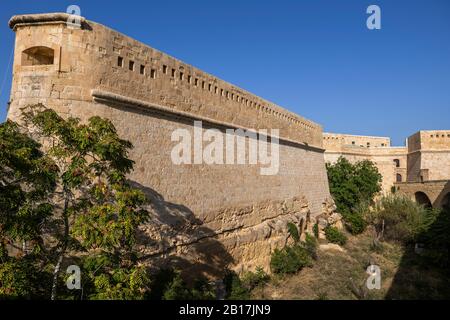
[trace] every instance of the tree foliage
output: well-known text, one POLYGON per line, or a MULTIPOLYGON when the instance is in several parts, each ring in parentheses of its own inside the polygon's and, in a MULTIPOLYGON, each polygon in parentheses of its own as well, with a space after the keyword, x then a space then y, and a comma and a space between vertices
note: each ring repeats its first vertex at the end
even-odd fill
POLYGON ((300 237, 297 226, 294 223, 290 222, 286 224, 288 225, 287 226, 289 235, 293 238, 294 242, 298 242, 300 239, 300 237))
POLYGON ((33 242, 36 250, 42 245, 41 238, 41 225, 46 223, 54 208, 49 201, 49 196, 56 188, 56 166, 54 162, 40 151, 41 145, 22 132, 17 124, 9 120, 0 125, 0 234, 1 246, 12 245, 17 242, 21 244, 26 241, 33 242))
POLYGON ((446 206, 440 210, 435 211, 432 223, 429 223, 427 230, 418 235, 418 241, 426 246, 427 249, 425 253, 428 259, 432 263, 445 268, 448 272, 450 265, 450 206, 446 206))
POLYGON ((211 300, 216 298, 215 291, 206 278, 202 277, 196 278, 189 286, 183 279, 179 270, 170 268, 166 269, 161 269, 151 277, 151 289, 146 298, 154 300, 211 300))
POLYGON ((240 278, 235 272, 228 270, 225 275, 223 281, 225 286, 226 294, 226 299, 231 300, 246 300, 250 299, 251 294, 249 289, 245 286, 240 278))
POLYGON ((361 205, 365 204, 372 203, 374 196, 381 191, 381 185, 382 177, 374 163, 368 160, 359 161, 353 164, 343 157, 340 157, 337 162, 333 164, 327 163, 326 165, 330 189, 330 191, 336 203, 338 211, 342 214, 347 227, 351 233, 356 234, 360 233, 364 230, 366 225, 364 220, 358 209, 361 205))
POLYGON ((304 241, 300 241, 291 246, 286 246, 281 249, 275 249, 271 256, 270 266, 273 273, 282 275, 287 274, 291 274, 295 273, 299 271, 305 267, 311 267, 314 261, 317 257, 317 242, 313 237, 308 235, 304 241))
POLYGON ((406 244, 413 243, 418 240, 419 235, 424 234, 435 219, 437 212, 428 209, 403 195, 392 195, 384 196, 377 200, 372 210, 368 211, 366 219, 374 226, 384 239, 400 241, 406 244))
POLYGON ((41 145, 20 130, 20 125, 8 120, 0 125, 0 297, 5 299, 20 298, 32 298, 40 295, 47 288, 42 280, 48 278, 49 274, 45 269, 47 261, 43 255, 45 247, 42 235, 43 227, 49 224, 54 207, 50 201, 50 195, 56 190, 56 164, 40 150, 41 145))
POLYGON ((86 268, 87 297, 104 299, 126 299, 141 298, 148 282, 143 267, 139 265, 135 250, 137 227, 147 221, 149 213, 143 208, 147 201, 143 193, 131 187, 125 178, 132 170, 134 162, 127 156, 132 146, 130 142, 119 138, 115 128, 109 120, 94 116, 85 123, 71 117, 64 119, 51 109, 39 104, 23 109, 23 121, 26 126, 21 130, 19 125, 9 121, 0 126, 0 229, 3 257, 8 259, 13 254, 4 247, 26 242, 27 248, 19 253, 29 258, 29 252, 37 253, 34 262, 45 263, 53 268, 52 299, 57 298, 57 291, 62 279, 60 272, 62 266, 75 257, 82 257, 81 262, 86 268))
POLYGON ((328 226, 324 229, 326 238, 329 242, 334 243, 340 245, 344 245, 347 241, 347 237, 341 232, 336 228, 331 226, 328 226))

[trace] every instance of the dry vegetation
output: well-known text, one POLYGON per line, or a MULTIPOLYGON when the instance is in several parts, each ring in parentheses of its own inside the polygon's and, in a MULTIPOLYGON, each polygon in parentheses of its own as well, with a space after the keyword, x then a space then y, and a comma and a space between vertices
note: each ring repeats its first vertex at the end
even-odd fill
POLYGON ((278 276, 273 276, 270 282, 266 285, 255 289, 252 293, 252 299, 308 299, 312 300, 323 299, 448 299, 450 295, 450 289, 448 277, 443 270, 433 267, 426 263, 409 248, 405 248, 397 242, 384 242, 379 246, 373 246, 373 235, 371 231, 367 231, 361 235, 349 237, 348 242, 342 247, 342 251, 334 249, 319 249, 318 258, 313 267, 306 268, 294 275, 278 276), (365 283, 367 278, 366 269, 371 264, 379 265, 381 269, 381 290, 367 290, 365 283))

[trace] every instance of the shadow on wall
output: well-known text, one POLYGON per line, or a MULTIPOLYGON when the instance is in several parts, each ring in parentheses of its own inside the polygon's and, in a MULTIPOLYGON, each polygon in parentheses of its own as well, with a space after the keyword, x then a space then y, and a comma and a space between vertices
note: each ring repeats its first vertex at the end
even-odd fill
MULTIPOLYGON (((390 288, 385 298, 398 300, 401 299, 421 299, 425 300, 438 299, 450 299, 450 266, 449 262, 450 250, 450 202, 448 203, 443 203, 443 208, 429 228, 418 237, 420 243, 424 243, 424 248, 422 252, 418 252, 411 246, 406 246, 397 271, 395 275, 390 288)), ((450 201, 449 182, 441 193, 438 198, 450 201)))
MULTIPOLYGON (((174 109, 174 113, 167 112, 147 107, 138 106, 130 102, 127 104, 119 102, 107 101, 100 99, 95 99, 96 103, 104 105, 125 112, 140 115, 147 117, 151 117, 156 119, 169 121, 187 125, 193 127, 195 121, 201 121, 194 114, 190 115, 188 114, 193 111, 187 111, 186 114, 176 114, 177 110, 174 109)), ((237 125, 221 123, 211 123, 206 120, 202 120, 202 127, 204 130, 209 129, 216 129, 225 134, 227 129, 239 129, 246 130, 245 128, 237 125)), ((320 152, 324 152, 319 148, 311 146, 306 143, 297 142, 284 139, 281 135, 277 144, 302 149, 307 151, 320 152)), ((265 137, 260 133, 258 133, 257 137, 265 137)))
POLYGON ((217 239, 216 233, 212 230, 203 226, 201 221, 195 217, 194 213, 190 209, 183 205, 168 202, 157 192, 134 181, 130 181, 131 185, 143 191, 150 201, 151 221, 141 228, 138 233, 139 249, 144 255, 141 260, 150 265, 151 269, 168 268, 175 268, 180 270, 184 278, 188 281, 200 276, 204 276, 208 278, 222 278, 224 273, 228 266, 235 262, 222 244, 217 239))
POLYGON ((436 199, 435 207, 443 208, 447 208, 450 207, 450 179, 445 185, 441 192, 436 199))
POLYGON ((429 209, 433 208, 432 207, 432 204, 429 198, 424 192, 420 191, 419 191, 414 194, 415 200, 418 203, 424 206, 429 209))

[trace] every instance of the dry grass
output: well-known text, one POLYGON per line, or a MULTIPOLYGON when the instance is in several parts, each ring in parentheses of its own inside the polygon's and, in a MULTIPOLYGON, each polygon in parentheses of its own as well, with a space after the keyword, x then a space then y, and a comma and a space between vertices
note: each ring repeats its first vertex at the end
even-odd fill
POLYGON ((308 300, 325 299, 341 300, 370 299, 450 299, 450 289, 448 275, 441 270, 431 267, 423 262, 419 257, 405 249, 400 244, 383 242, 381 247, 374 247, 371 233, 367 232, 355 237, 350 237, 344 248, 345 252, 334 250, 319 250, 318 258, 313 267, 304 269, 296 275, 280 277, 274 276, 267 286, 256 289, 253 293, 253 299, 304 299, 308 300), (368 275, 365 270, 373 263, 381 267, 381 290, 368 290, 365 285, 368 275))

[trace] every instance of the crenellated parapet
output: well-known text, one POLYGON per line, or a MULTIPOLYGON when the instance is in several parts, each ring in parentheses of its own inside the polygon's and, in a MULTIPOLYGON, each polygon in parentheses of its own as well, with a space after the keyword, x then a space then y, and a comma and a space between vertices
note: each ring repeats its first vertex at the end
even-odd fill
MULTIPOLYGON (((21 107, 40 102, 64 116, 79 117, 83 122, 93 115, 108 118, 115 126, 119 135, 134 144, 128 156, 135 162, 133 170, 127 177, 131 183, 145 192, 151 203, 152 222, 143 227, 143 237, 140 249, 150 263, 172 258, 187 272, 204 264, 206 274, 211 275, 225 266, 240 270, 262 266, 268 269, 271 250, 285 246, 288 237, 287 222, 298 224, 307 218, 322 214, 324 202, 330 197, 322 147, 322 127, 244 90, 100 24, 81 18, 79 29, 66 22, 73 17, 63 13, 13 16, 9 24, 16 34, 12 85, 8 119, 19 120, 21 107), (179 163, 172 159, 173 152, 178 143, 172 139, 174 132, 193 133, 185 140, 202 145, 210 145, 202 136, 196 140, 196 129, 204 133, 211 128, 220 133, 227 129, 257 131, 259 135, 278 135, 272 129, 279 129, 280 143, 270 153, 275 169, 272 174, 260 174, 268 165, 267 161, 250 162, 250 149, 240 157, 249 161, 227 163, 199 161, 179 163), (199 129, 193 123, 198 120, 206 125, 199 129)), ((235 149, 226 142, 217 148, 218 154, 235 149)), ((250 146, 257 138, 250 135, 243 141, 250 146)), ((187 158, 196 158, 196 149, 187 158)))
POLYGON ((13 16, 8 24, 17 33, 20 40, 16 45, 14 71, 14 75, 24 75, 32 71, 35 77, 46 77, 46 82, 39 81, 39 87, 30 79, 17 83, 12 93, 12 100, 20 100, 22 96, 44 99, 67 99, 85 101, 93 101, 92 91, 102 92, 111 96, 115 95, 141 101, 151 108, 152 105, 165 107, 176 112, 182 112, 201 118, 207 118, 234 127, 249 129, 280 129, 280 138, 322 149, 322 130, 321 126, 203 71, 100 24, 80 18, 81 28, 74 28, 66 23, 71 15, 62 13, 13 16), (73 84, 66 83, 69 76, 73 84))

